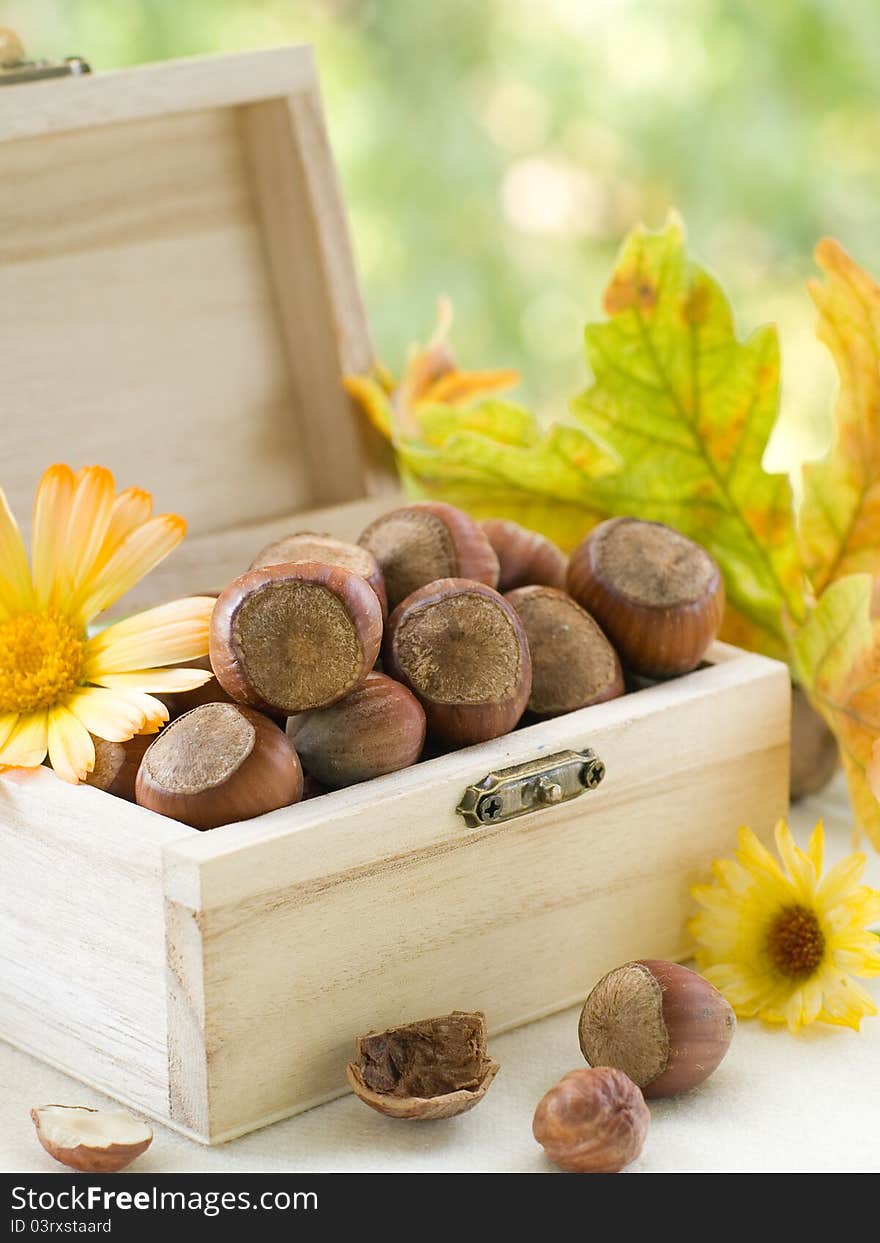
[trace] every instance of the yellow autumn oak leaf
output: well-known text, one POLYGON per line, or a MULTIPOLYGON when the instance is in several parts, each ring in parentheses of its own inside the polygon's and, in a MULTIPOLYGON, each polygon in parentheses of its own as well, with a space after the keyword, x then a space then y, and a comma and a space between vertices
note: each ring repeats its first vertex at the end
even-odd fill
POLYGON ((719 285, 687 256, 682 224, 674 218, 659 234, 638 229, 628 237, 605 295, 607 321, 586 326, 586 351, 595 382, 573 402, 573 410, 590 434, 609 447, 621 461, 620 471, 593 484, 593 506, 613 514, 629 513, 671 524, 707 547, 722 566, 730 602, 757 649, 777 653, 784 645, 784 618, 804 619, 804 588, 788 477, 765 473, 761 462, 778 409, 779 355, 776 330, 765 326, 743 342, 737 338, 730 307, 719 285))
POLYGON ((837 737, 848 781, 855 817, 875 846, 880 850, 880 806, 868 782, 874 742, 880 734, 880 625, 871 619, 872 578, 867 574, 851 574, 836 580, 825 590, 806 622, 791 634, 791 648, 795 676, 837 737))
POLYGON ((807 570, 817 595, 834 579, 853 572, 880 573, 880 286, 834 241, 826 238, 816 247, 815 258, 826 279, 810 281, 809 290, 818 311, 817 334, 831 351, 839 376, 839 392, 835 408, 832 446, 826 459, 803 466, 804 494, 800 515, 801 542, 807 570))
POLYGON ((493 401, 489 412, 478 406, 464 412, 448 412, 431 428, 435 435, 441 425, 446 435, 434 444, 405 439, 398 446, 398 459, 407 491, 414 496, 440 499, 463 508, 477 518, 508 517, 541 531, 566 550, 573 548, 602 516, 590 504, 590 479, 617 467, 595 443, 576 427, 556 426, 543 433, 534 419, 517 408, 493 401), (482 424, 492 432, 484 435, 482 424))
POLYGON ((427 404, 419 406, 418 417, 421 443, 440 449, 451 437, 464 432, 480 433, 501 444, 528 446, 538 443, 542 434, 539 424, 530 412, 510 402, 490 399, 462 408, 454 406, 427 404))

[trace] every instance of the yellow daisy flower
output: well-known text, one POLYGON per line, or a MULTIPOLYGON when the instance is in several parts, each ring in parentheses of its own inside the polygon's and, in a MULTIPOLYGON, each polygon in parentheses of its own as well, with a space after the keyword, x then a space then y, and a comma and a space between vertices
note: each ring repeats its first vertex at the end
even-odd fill
POLYGON ((740 829, 736 859, 719 859, 713 864, 714 882, 691 890, 701 910, 689 923, 700 971, 720 990, 740 1017, 759 1017, 769 1023, 786 1023, 792 1032, 817 1020, 858 1029, 862 1018, 878 1012, 873 999, 852 977, 880 976, 880 939, 865 928, 880 916, 880 892, 859 883, 866 861, 864 854, 850 854, 822 877, 824 836, 821 822, 816 826, 805 853, 797 847, 786 823, 780 820, 774 834, 782 867, 749 828, 740 829))
POLYGON ((116 495, 113 474, 101 467, 88 467, 75 474, 67 465, 54 465, 45 472, 35 496, 30 566, 20 531, 0 488, 0 771, 37 768, 48 756, 57 775, 72 783, 84 779, 94 766, 93 736, 123 742, 136 734, 154 732, 169 718, 166 707, 154 694, 181 692, 203 684, 211 675, 202 670, 163 667, 204 656, 208 649, 208 626, 214 600, 204 597, 179 600, 121 621, 89 638, 88 625, 151 570, 182 540, 186 524, 175 514, 153 516, 151 495, 133 487, 116 495))

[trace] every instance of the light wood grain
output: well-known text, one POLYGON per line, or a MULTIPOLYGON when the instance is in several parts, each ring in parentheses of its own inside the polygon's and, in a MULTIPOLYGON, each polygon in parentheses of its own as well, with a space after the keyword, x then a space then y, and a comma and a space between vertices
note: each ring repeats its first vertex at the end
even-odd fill
POLYGON ((300 45, 245 52, 229 56, 187 58, 83 76, 60 78, 4 87, 0 93, 0 142, 30 138, 43 140, 47 135, 117 125, 201 109, 218 109, 286 96, 295 91, 313 89, 316 77, 311 47, 300 45))
POLYGON ((254 524, 199 536, 189 536, 168 559, 124 597, 107 617, 123 614, 177 597, 205 592, 219 592, 234 578, 245 572, 256 555, 267 543, 286 534, 307 530, 331 534, 341 539, 354 541, 373 518, 405 500, 401 495, 392 493, 381 497, 373 497, 332 507, 291 513, 254 524))
MULTIPOLYGON (((344 1090, 343 1069, 356 1035, 429 1013, 458 1008, 484 1008, 495 1032, 575 1001, 610 966, 635 956, 683 957, 687 890, 715 855, 731 849, 739 823, 749 822, 765 837, 787 804, 788 676, 782 665, 741 655, 679 681, 517 732, 508 738, 429 762, 407 772, 166 848, 166 893, 181 915, 197 907, 201 933, 210 1142, 218 1142, 344 1090), (453 811, 466 785, 501 765, 586 744, 595 748, 609 767, 604 785, 574 802, 492 828, 467 829, 453 811)), ((171 1119, 198 1131, 194 1115, 180 1112, 171 1119)))
POLYGON ((45 769, 25 784, 0 783, 0 1036, 159 1118, 167 1115, 169 1096, 166 952, 160 853, 163 845, 195 832, 89 787, 70 788, 45 769))
POLYGON ((340 388, 343 372, 369 366, 371 351, 331 155, 323 133, 317 82, 309 49, 297 48, 4 88, 0 93, 0 154, 4 184, 16 192, 0 195, 0 370, 3 376, 4 487, 14 510, 26 519, 36 479, 51 460, 106 463, 123 486, 136 484, 152 491, 158 508, 183 513, 195 535, 239 528, 319 504, 364 496, 380 480, 376 447, 340 388))

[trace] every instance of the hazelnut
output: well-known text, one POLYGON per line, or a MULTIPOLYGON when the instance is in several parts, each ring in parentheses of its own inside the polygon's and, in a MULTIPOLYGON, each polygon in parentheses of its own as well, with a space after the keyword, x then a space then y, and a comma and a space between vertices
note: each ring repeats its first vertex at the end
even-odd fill
POLYGON ((300 801, 307 801, 313 798, 319 797, 328 792, 326 787, 319 782, 309 774, 304 771, 303 776, 303 789, 300 801))
POLYGON ((81 1106, 53 1105, 32 1108, 30 1112, 39 1141, 48 1154, 61 1163, 78 1171, 89 1173, 111 1173, 124 1169, 147 1149, 152 1141, 153 1133, 148 1125, 123 1110, 97 1110, 81 1106))
POLYGON ((405 687, 380 673, 371 673, 361 687, 333 706, 296 717, 288 729, 306 771, 323 785, 332 788, 344 787, 410 766, 418 761, 425 740, 425 713, 416 697, 405 687))
POLYGON ((797 801, 809 795, 817 793, 827 785, 839 767, 840 755, 836 739, 823 718, 812 706, 803 690, 795 685, 792 689, 791 722, 791 754, 790 795, 792 801, 797 801))
POLYGON ((379 599, 384 617, 387 612, 387 601, 382 573, 374 556, 366 548, 339 540, 329 535, 310 532, 298 532, 275 540, 265 546, 249 566, 251 570, 282 564, 309 562, 340 566, 361 577, 370 584, 379 599))
POLYGON ((586 1000, 579 1022, 579 1040, 584 1057, 591 1065, 612 1066, 624 1071, 649 1098, 671 1096, 689 1090, 707 1079, 722 1061, 730 1044, 736 1025, 735 1015, 723 995, 701 975, 679 964, 657 960, 640 960, 620 966, 601 979, 586 1000))
POLYGON ((383 650, 383 666, 389 675, 409 687, 423 704, 428 730, 436 738, 453 746, 463 746, 501 736, 516 727, 528 701, 531 684, 531 665, 525 631, 515 609, 488 585, 462 579, 444 579, 419 589, 399 605, 389 618, 383 650))
POLYGON ((471 1110, 485 1095, 500 1066, 487 1055, 485 1016, 480 1012, 457 1012, 362 1036, 356 1043, 357 1061, 347 1066, 347 1078, 355 1094, 374 1110, 392 1117, 426 1120, 451 1117, 471 1110))
POLYGON ((696 668, 719 629, 724 610, 724 585, 718 565, 702 547, 666 525, 619 516, 599 524, 571 556, 567 579, 568 591, 598 622, 629 670, 652 677, 665 677, 686 673, 696 668))
POLYGON ((563 1170, 578 1173, 616 1173, 633 1161, 641 1154, 650 1121, 650 1113, 639 1088, 620 1070, 603 1067, 572 1070, 546 1093, 537 1106, 533 1121, 533 1136, 544 1147, 547 1157, 563 1170))
POLYGON ((301 766, 293 744, 276 724, 252 709, 236 704, 214 703, 195 708, 167 726, 155 739, 141 762, 135 786, 138 804, 204 831, 246 819, 295 803, 302 797, 303 780, 301 766))
POLYGON ((565 586, 567 559, 560 549, 544 536, 512 521, 501 519, 489 519, 480 524, 498 558, 499 564, 498 591, 505 592, 522 586, 539 585, 561 588, 565 586))
POLYGON ((234 700, 262 710, 291 714, 331 705, 361 685, 377 660, 382 634, 382 611, 375 592, 362 577, 342 567, 308 562, 285 564, 250 571, 233 581, 220 595, 212 615, 210 634, 210 661, 221 686, 234 700))
POLYGON ((115 796, 134 802, 136 777, 143 755, 156 738, 155 734, 137 735, 125 742, 108 741, 98 737, 93 738, 95 750, 95 763, 92 772, 87 775, 85 783, 115 796))
POLYGON ((593 618, 562 590, 546 586, 527 586, 510 591, 505 597, 518 613, 526 631, 532 664, 532 687, 527 709, 537 717, 548 718, 618 697, 625 692, 623 672, 617 654, 593 618))
POLYGON ((498 560, 487 537, 476 522, 461 510, 442 502, 419 502, 394 510, 374 520, 361 534, 358 543, 372 553, 382 570, 390 610, 396 608, 399 603, 419 588, 440 579, 456 577, 470 579, 495 588, 498 581, 498 560))

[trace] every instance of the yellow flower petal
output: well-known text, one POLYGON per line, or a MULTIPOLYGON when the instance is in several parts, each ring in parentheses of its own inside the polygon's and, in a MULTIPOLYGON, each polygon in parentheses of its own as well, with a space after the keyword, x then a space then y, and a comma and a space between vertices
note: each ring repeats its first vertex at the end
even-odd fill
POLYGON ((48 744, 47 731, 47 714, 45 710, 21 716, 0 751, 0 765, 12 767, 31 768, 40 765, 46 757, 48 744))
POLYGON ((0 713, 0 752, 17 724, 19 719, 19 713, 15 712, 8 712, 6 713, 0 713))
POLYGON ((43 609, 53 603, 65 552, 70 510, 75 484, 74 472, 66 464, 55 464, 47 469, 38 485, 34 505, 32 543, 33 581, 37 604, 43 609))
POLYGON ((59 557, 58 576, 54 598, 58 606, 63 609, 74 599, 81 585, 87 578, 104 543, 114 505, 115 485, 112 473, 104 467, 90 466, 80 471, 76 477, 67 524, 63 554, 59 557))
POLYGON ((0 488, 0 619, 30 610, 33 603, 33 592, 25 545, 17 523, 9 508, 5 494, 0 488))
POLYGON ((803 987, 795 989, 789 998, 785 1008, 785 1018, 790 1031, 797 1032, 803 1027, 815 1021, 822 1007, 822 990, 816 981, 812 980, 806 983, 803 987))
POLYGON ((66 706, 91 734, 109 741, 124 742, 143 730, 146 720, 145 715, 132 700, 117 692, 105 688, 87 687, 78 691, 68 699, 66 706))
POLYGON ((821 875, 824 858, 824 823, 819 819, 810 838, 807 848, 807 855, 813 865, 817 877, 821 875))
POLYGON ((750 828, 742 826, 738 834, 738 847, 736 854, 739 861, 756 879, 763 874, 773 881, 784 880, 783 873, 776 861, 750 828))
POLYGON ((872 997, 848 975, 837 970, 823 972, 823 1020, 834 1024, 851 1027, 858 1031, 862 1017, 877 1015, 877 1007, 872 997))
POLYGON ((75 784, 83 780, 94 767, 95 753, 93 741, 87 729, 66 707, 58 706, 48 713, 48 752, 52 768, 62 780, 75 784))
POLYGON ((862 875, 867 861, 865 855, 860 852, 854 852, 833 866, 821 881, 818 888, 817 899, 824 907, 833 907, 846 898, 857 885, 862 875))
POLYGON ((140 690, 130 690, 120 688, 117 693, 130 702, 133 707, 143 716, 144 723, 138 731, 140 735, 155 733, 163 724, 169 720, 169 711, 165 704, 160 700, 140 690))
POLYGON ((171 514, 164 514, 153 518, 130 533, 116 548, 100 571, 92 578, 79 594, 76 604, 77 616, 85 624, 110 606, 156 566, 179 544, 185 533, 185 523, 181 517, 171 514))
POLYGON ((192 690, 204 685, 214 675, 209 671, 177 667, 169 668, 147 669, 102 675, 93 679, 101 686, 126 691, 141 691, 154 694, 172 694, 192 690))
POLYGON ((99 680, 105 675, 174 664, 207 656, 210 619, 215 603, 213 597, 194 597, 176 601, 147 611, 108 627, 88 641, 83 674, 89 680, 99 680))
POLYGON ((810 859, 798 849, 786 822, 780 820, 775 827, 774 833, 777 849, 797 890, 799 898, 805 902, 810 902, 816 886, 817 876, 810 859))

